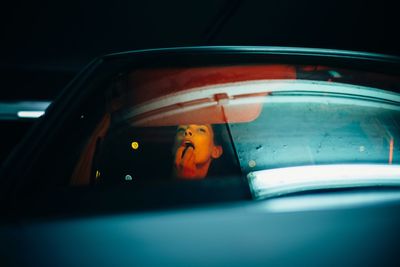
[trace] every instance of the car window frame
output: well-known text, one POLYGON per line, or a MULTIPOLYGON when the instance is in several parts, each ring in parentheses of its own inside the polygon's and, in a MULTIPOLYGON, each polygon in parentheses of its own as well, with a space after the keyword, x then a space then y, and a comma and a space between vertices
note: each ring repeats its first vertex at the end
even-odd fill
POLYGON ((367 53, 362 53, 330 50, 304 49, 223 47, 209 47, 205 48, 187 48, 147 50, 107 55, 94 60, 68 85, 51 105, 43 117, 39 121, 4 164, 1 170, 0 194, 4 206, 11 207, 17 200, 22 192, 30 191, 39 177, 33 174, 35 166, 46 157, 44 149, 52 144, 57 143, 57 137, 64 126, 74 120, 73 116, 78 120, 81 112, 80 105, 89 99, 93 95, 106 90, 102 85, 134 68, 172 66, 203 66, 219 64, 242 64, 246 63, 253 64, 261 63, 274 64, 314 64, 338 67, 354 68, 360 70, 372 70, 383 73, 390 73, 398 75, 400 71, 400 59, 396 57, 367 53))

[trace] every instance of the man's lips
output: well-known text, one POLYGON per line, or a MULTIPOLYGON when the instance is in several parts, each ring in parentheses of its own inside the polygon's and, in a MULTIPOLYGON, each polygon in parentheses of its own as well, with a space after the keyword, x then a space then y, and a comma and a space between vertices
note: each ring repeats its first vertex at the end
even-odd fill
POLYGON ((181 146, 186 147, 192 147, 194 149, 195 147, 193 142, 189 140, 183 140, 181 146))

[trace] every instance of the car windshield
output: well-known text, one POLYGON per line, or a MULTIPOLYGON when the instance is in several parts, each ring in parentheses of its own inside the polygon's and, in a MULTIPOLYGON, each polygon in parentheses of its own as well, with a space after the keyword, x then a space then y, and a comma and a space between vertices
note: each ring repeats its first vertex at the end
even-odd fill
POLYGON ((71 184, 102 184, 131 183, 135 181, 221 179, 225 177, 240 177, 249 180, 255 197, 272 196, 304 190, 348 186, 400 185, 400 143, 400 95, 396 91, 400 84, 399 79, 394 76, 321 66, 267 65, 251 65, 247 66, 228 66, 133 70, 124 75, 112 85, 108 112, 94 131, 71 178, 71 184), (88 157, 94 161, 90 168, 86 165, 88 157))

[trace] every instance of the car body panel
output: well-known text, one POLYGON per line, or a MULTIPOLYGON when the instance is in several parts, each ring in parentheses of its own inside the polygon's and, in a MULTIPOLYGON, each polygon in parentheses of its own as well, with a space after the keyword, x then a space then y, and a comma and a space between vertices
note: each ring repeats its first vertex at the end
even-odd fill
MULTIPOLYGON (((12 266, 80 266, 85 265, 110 266, 263 266, 267 264, 273 266, 322 266, 386 265, 396 266, 398 253, 397 244, 400 234, 397 228, 400 222, 399 209, 399 193, 395 192, 397 199, 391 200, 381 196, 384 200, 366 204, 362 201, 357 201, 353 193, 330 195, 331 200, 336 204, 328 209, 324 205, 308 210, 301 209, 288 211, 282 208, 283 202, 277 199, 252 203, 246 202, 184 209, 82 218, 56 219, 45 221, 22 221, 17 225, 1 227, 0 234, 2 242, 1 247, 2 262, 12 266), (339 204, 345 196, 352 198, 353 207, 339 204)), ((317 196, 312 199, 301 197, 293 198, 294 202, 304 201, 310 204, 321 201, 327 196, 317 196)))

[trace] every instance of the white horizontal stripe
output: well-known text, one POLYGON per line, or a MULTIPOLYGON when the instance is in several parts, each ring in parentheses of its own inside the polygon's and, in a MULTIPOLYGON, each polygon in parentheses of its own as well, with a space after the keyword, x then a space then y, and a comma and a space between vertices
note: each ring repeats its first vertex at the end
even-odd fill
POLYGON ((17 112, 18 117, 21 118, 38 118, 44 114, 46 112, 42 111, 21 111, 17 112))
POLYGON ((334 164, 332 165, 320 165, 300 166, 274 169, 257 171, 249 173, 248 177, 254 197, 258 198, 263 197, 268 197, 297 192, 320 189, 372 186, 400 186, 400 165, 361 164, 334 164))

